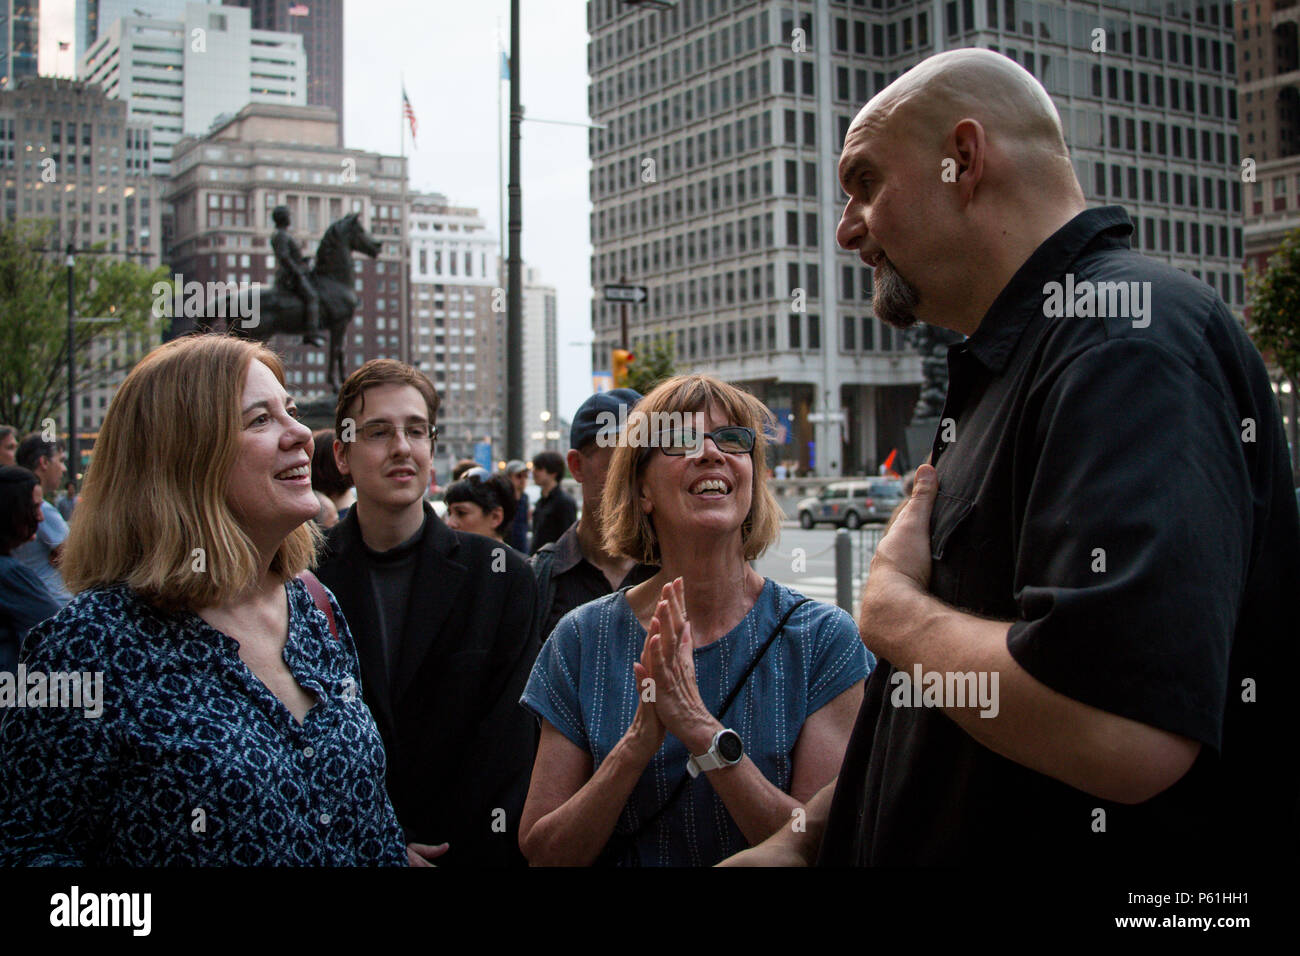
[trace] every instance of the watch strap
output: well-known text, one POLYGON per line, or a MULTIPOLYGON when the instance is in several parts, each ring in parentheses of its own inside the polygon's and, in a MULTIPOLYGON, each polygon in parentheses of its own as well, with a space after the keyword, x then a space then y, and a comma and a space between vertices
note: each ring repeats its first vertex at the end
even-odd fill
POLYGON ((723 767, 725 763, 718 754, 715 740, 704 754, 696 756, 692 755, 688 758, 687 767, 688 771, 692 777, 696 777, 701 772, 706 772, 723 767))
MULTIPOLYGON (((687 763, 687 771, 693 779, 701 772, 706 772, 739 763, 741 760, 730 762, 723 758, 719 750, 718 741, 723 735, 729 733, 740 737, 735 731, 729 728, 723 728, 716 733, 711 741, 709 749, 702 755, 689 755, 687 763)), ((742 755, 740 759, 743 759, 743 742, 742 745, 742 755)))

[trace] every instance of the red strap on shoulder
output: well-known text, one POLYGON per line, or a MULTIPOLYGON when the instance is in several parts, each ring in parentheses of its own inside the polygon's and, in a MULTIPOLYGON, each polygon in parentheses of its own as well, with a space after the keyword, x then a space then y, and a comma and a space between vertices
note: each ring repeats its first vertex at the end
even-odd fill
POLYGON ((338 628, 331 604, 324 586, 311 570, 305 570, 297 576, 307 588, 312 597, 315 604, 324 614, 327 620, 331 634, 337 641, 338 637, 338 628))

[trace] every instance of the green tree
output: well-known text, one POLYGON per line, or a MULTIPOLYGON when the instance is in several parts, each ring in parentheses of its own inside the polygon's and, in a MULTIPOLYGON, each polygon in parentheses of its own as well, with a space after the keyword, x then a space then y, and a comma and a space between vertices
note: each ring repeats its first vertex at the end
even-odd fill
POLYGON ((1287 235, 1278 250, 1269 260, 1263 274, 1252 274, 1249 279, 1250 335, 1262 352, 1271 353, 1274 362, 1295 387, 1300 381, 1300 228, 1287 235))
MULTIPOLYGON (((25 432, 39 430, 45 418, 61 419, 67 404, 67 275, 64 255, 41 250, 52 246, 51 224, 43 221, 21 221, 0 226, 0 420, 25 432)), ((166 268, 149 269, 132 262, 114 260, 111 254, 78 254, 73 268, 75 316, 109 320, 74 323, 76 362, 75 380, 78 391, 104 385, 130 367, 158 340, 163 320, 153 315, 153 283, 169 279, 166 268), (105 344, 98 358, 92 359, 92 345, 105 344)))
POLYGON ((644 346, 635 353, 635 358, 629 367, 627 386, 644 395, 659 383, 678 374, 674 365, 673 337, 670 335, 664 338, 655 338, 648 346, 644 346))

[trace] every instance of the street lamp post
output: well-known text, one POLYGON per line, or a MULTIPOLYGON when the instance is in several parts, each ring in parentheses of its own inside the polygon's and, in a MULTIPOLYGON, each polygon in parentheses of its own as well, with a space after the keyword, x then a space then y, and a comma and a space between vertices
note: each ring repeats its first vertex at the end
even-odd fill
POLYGON ((553 434, 548 428, 552 413, 548 410, 541 410, 540 417, 542 424, 542 431, 539 433, 535 433, 539 439, 546 443, 544 446, 547 450, 552 450, 549 441, 550 435, 553 434))
MULTIPOLYGON (((64 248, 66 272, 67 314, 68 434, 67 458, 71 463, 72 475, 77 479, 80 467, 79 446, 76 422, 75 339, 75 276, 75 257, 76 253, 121 255, 129 257, 151 258, 153 253, 130 248, 124 253, 109 252, 105 250, 85 248, 78 251, 70 241, 64 248)), ((36 247, 34 251, 47 253, 60 251, 54 248, 36 247)), ((103 319, 86 319, 85 321, 107 321, 103 319)))
POLYGON ((75 262, 73 245, 70 241, 66 247, 67 301, 68 403, 68 425, 69 429, 68 448, 68 457, 70 461, 74 480, 78 474, 80 465, 79 446, 76 426, 75 349, 74 322, 74 272, 75 262))

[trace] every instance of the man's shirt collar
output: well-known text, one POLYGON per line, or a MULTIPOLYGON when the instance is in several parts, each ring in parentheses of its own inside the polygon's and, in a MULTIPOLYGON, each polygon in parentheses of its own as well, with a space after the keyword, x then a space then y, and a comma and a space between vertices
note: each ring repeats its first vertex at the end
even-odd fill
POLYGON ((584 559, 578 536, 578 522, 574 522, 561 536, 555 543, 552 568, 552 575, 563 574, 575 567, 584 559))
POLYGON ((974 333, 965 342, 954 345, 951 349, 963 349, 996 374, 1003 372, 1025 329, 1034 318, 1042 315, 1045 284, 1060 277, 1081 254, 1102 236, 1108 241, 1126 247, 1133 225, 1121 206, 1106 206, 1081 212, 1041 244, 1019 269, 997 297, 974 333))

